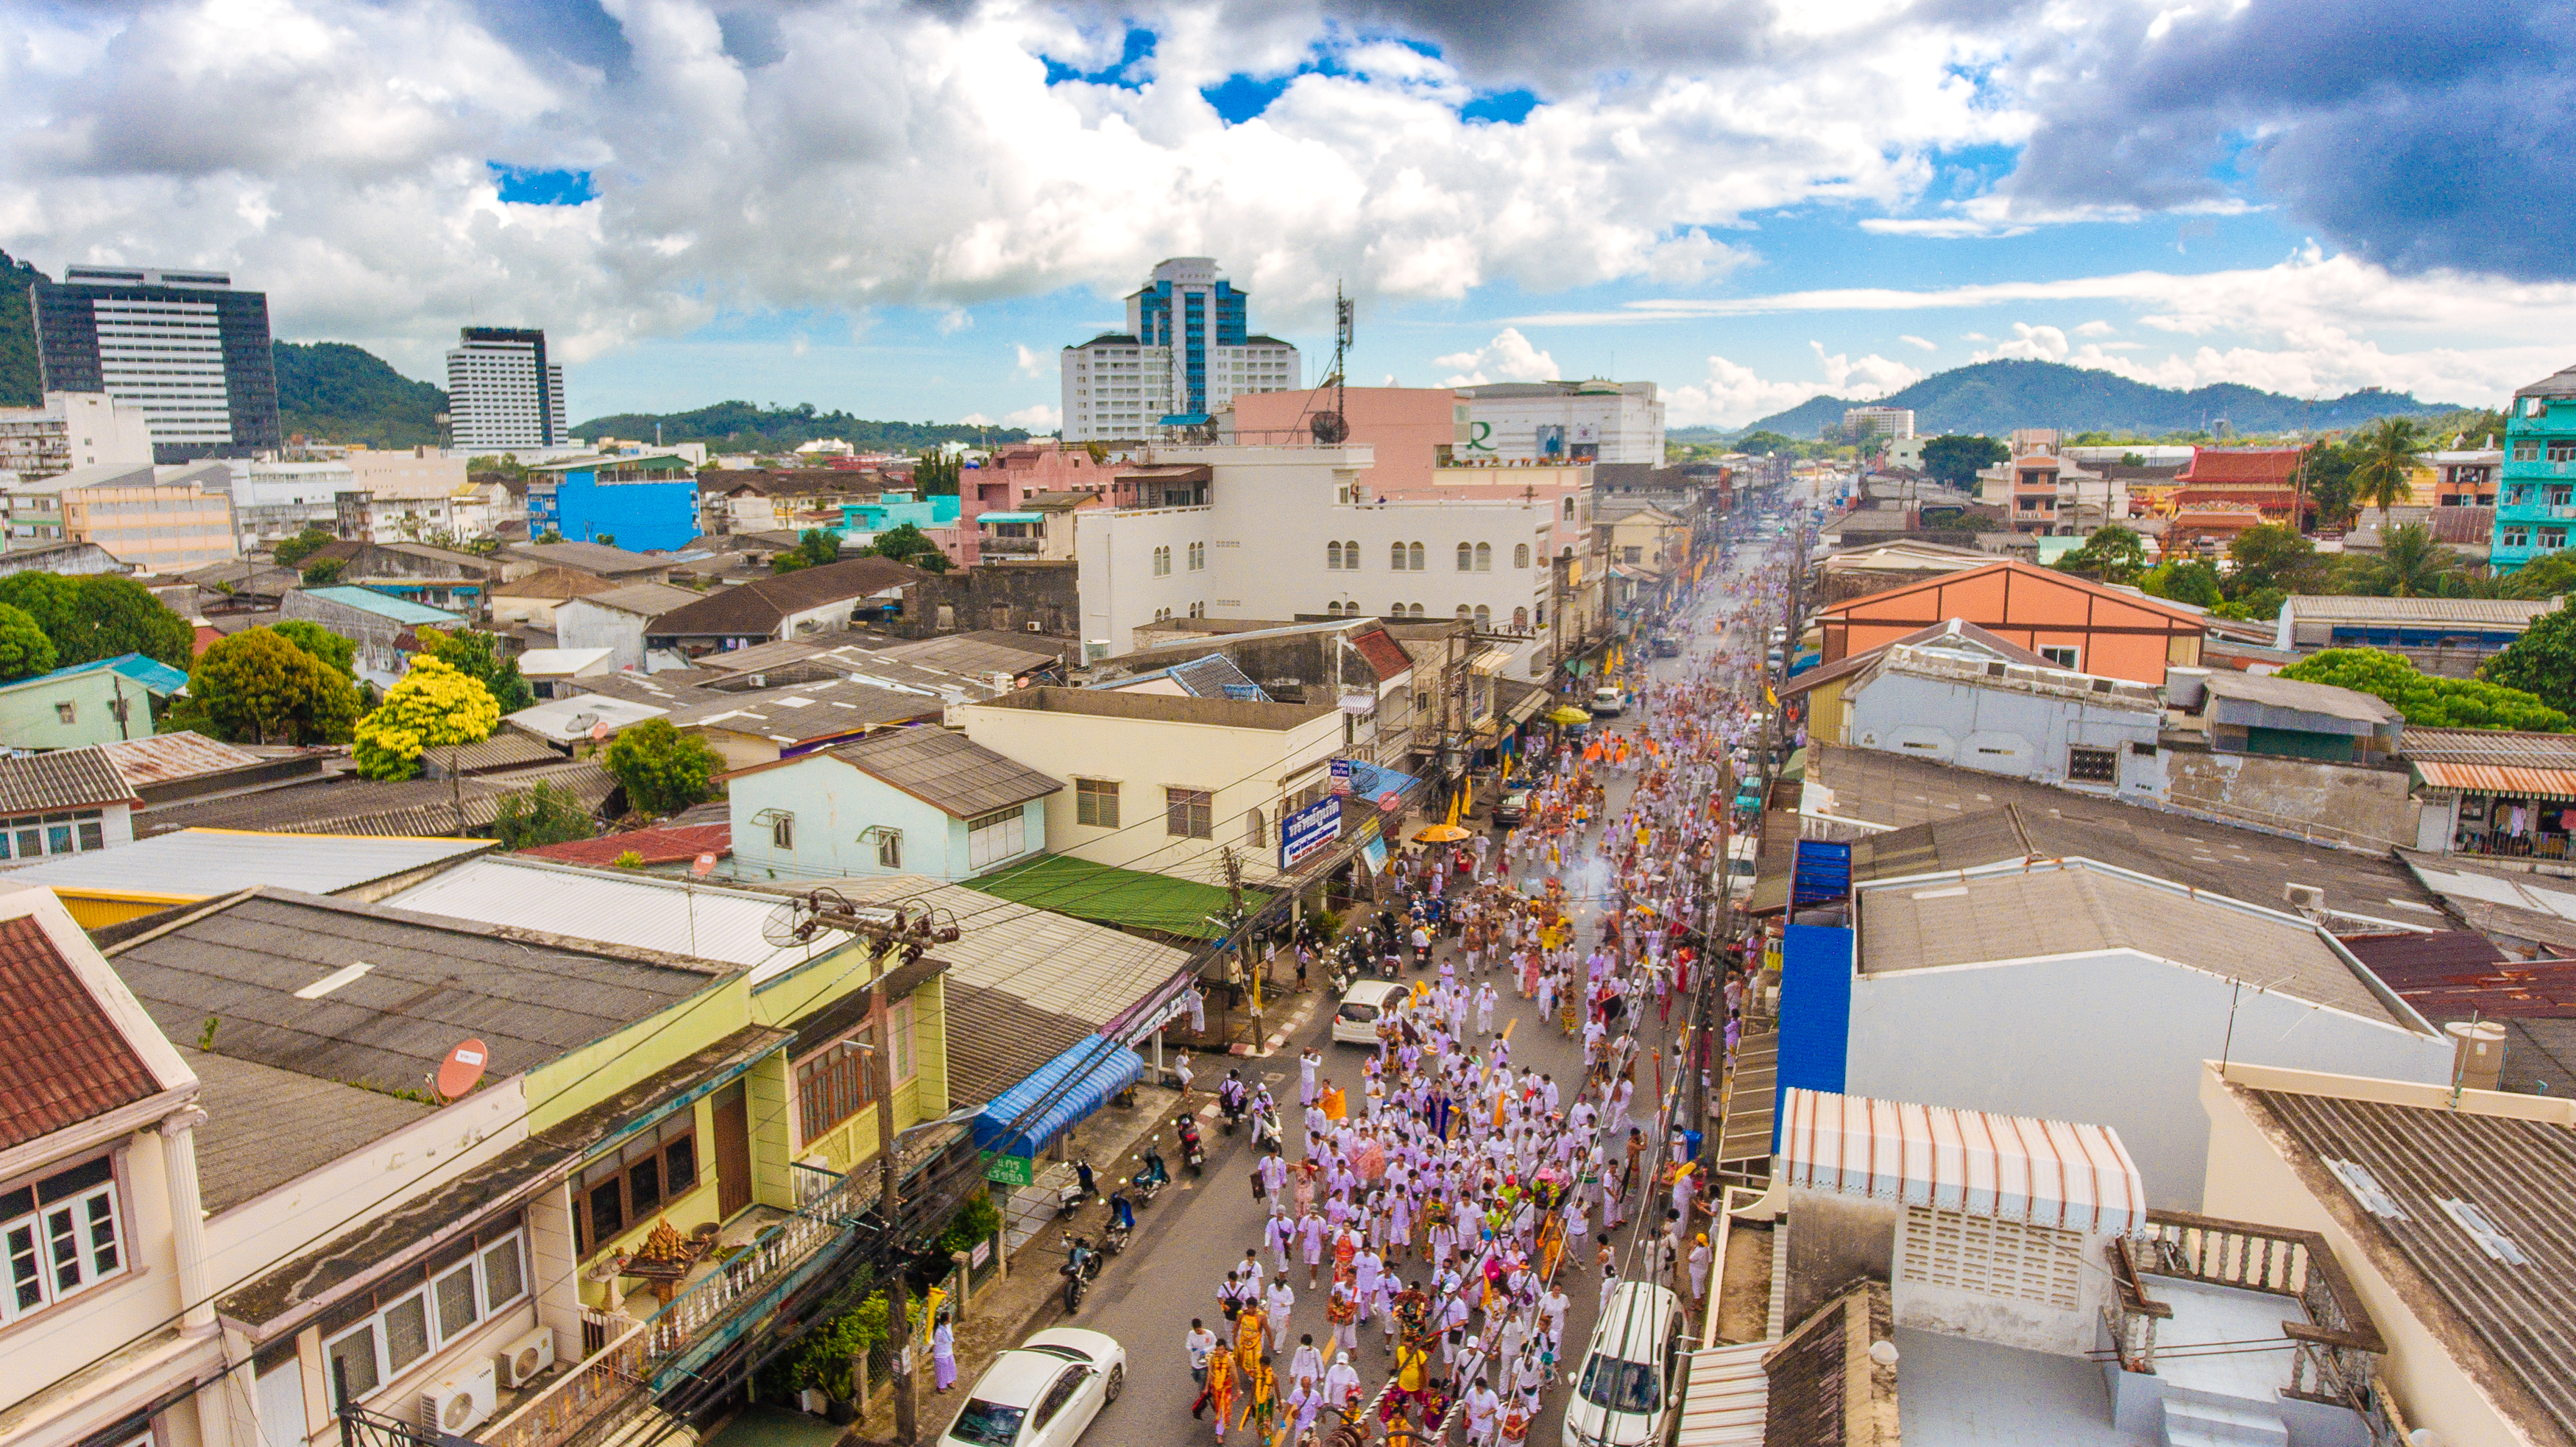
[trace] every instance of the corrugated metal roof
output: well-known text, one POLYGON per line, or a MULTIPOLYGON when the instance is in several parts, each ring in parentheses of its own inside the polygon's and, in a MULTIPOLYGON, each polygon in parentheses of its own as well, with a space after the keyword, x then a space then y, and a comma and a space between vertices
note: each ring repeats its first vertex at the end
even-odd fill
POLYGON ((257 756, 190 730, 101 744, 120 774, 136 788, 179 781, 204 774, 251 766, 263 761, 257 756))
POLYGON ((616 871, 600 871, 511 856, 478 858, 387 898, 388 905, 422 913, 541 931, 560 936, 751 968, 756 981, 846 948, 851 937, 825 930, 806 943, 778 946, 765 939, 762 926, 785 904, 781 896, 616 871))
POLYGON ((894 730, 830 751, 833 757, 958 818, 969 819, 1059 792, 1065 784, 943 728, 924 727, 894 730))
POLYGON ((333 586, 301 589, 306 595, 379 616, 407 625, 440 625, 464 622, 464 615, 411 601, 358 585, 333 586))
POLYGON ((1763 1358, 1779 1344, 1770 1340, 1698 1350, 1690 1354, 1686 1392, 1681 1406, 1675 1447, 1765 1447, 1768 1379, 1762 1367, 1763 1358))
POLYGON ((117 657, 66 667, 1 684, 0 691, 13 690, 48 684, 74 676, 109 669, 156 694, 167 695, 185 687, 190 679, 187 673, 139 653, 128 653, 117 657))
POLYGON ((319 895, 330 894, 492 848, 491 841, 437 837, 391 837, 301 833, 271 833, 199 828, 153 836, 110 851, 58 856, 10 873, 8 878, 67 891, 99 891, 183 900, 204 898, 264 884, 319 895))
POLYGON ((2417 759, 2413 766, 2419 779, 2429 787, 2518 796, 2540 796, 2576 799, 2576 770, 2475 764, 2417 759))
POLYGON ((587 738, 596 722, 606 722, 612 733, 639 722, 668 714, 669 708, 600 694, 584 694, 565 699, 546 700, 506 717, 505 723, 539 737, 567 743, 587 738))
POLYGON ((615 779, 596 760, 581 760, 489 777, 470 777, 455 783, 435 778, 382 783, 347 776, 250 794, 174 805, 138 817, 138 829, 155 835, 187 828, 261 829, 303 834, 357 834, 381 836, 438 836, 491 825, 501 798, 545 782, 569 791, 589 808, 597 809, 617 787, 615 779))
POLYGON ((2284 610, 2300 622, 2369 621, 2461 622, 2523 627, 2560 607, 2563 599, 2526 600, 2453 598, 2407 598, 2360 595, 2294 595, 2284 603, 2284 610))
POLYGON ((731 823, 723 821, 699 824, 673 824, 518 850, 525 856, 572 864, 610 865, 631 851, 646 865, 692 861, 700 854, 712 853, 721 858, 730 854, 731 823))
POLYGON ((2144 1228, 2147 1203, 2142 1177, 2115 1131, 2105 1127, 1793 1089, 1787 1091, 1780 1177, 1790 1184, 2086 1233, 2124 1233, 2144 1228))
POLYGON ((2519 731, 2429 727, 2409 728, 2405 735, 2404 755, 2413 760, 2440 760, 2458 763, 2531 766, 2549 769, 2576 769, 2576 735, 2519 731))
POLYGON ((1037 1010, 1081 1021, 1094 1030, 1118 1020, 1193 967, 1189 952, 1041 908, 1008 902, 980 891, 908 874, 836 881, 833 886, 858 904, 915 898, 952 913, 962 928, 961 940, 938 946, 933 954, 952 965, 947 979, 1005 991, 1037 1010))
POLYGON ((139 802, 134 786, 122 775, 103 748, 94 746, 0 759, 0 812, 12 813, 99 807, 111 803, 139 802))
POLYGON ((2425 1325, 2454 1327, 2437 1333, 2467 1377, 2480 1382, 2526 1441, 2576 1441, 2576 1131, 2559 1121, 2232 1086, 2231 1091, 2277 1124, 2301 1176, 2425 1325), (2472 1205, 2523 1260, 2502 1259, 2468 1230, 2446 1202, 2472 1205), (2353 1193, 2349 1172, 2326 1167, 2337 1160, 2361 1167, 2396 1208, 2396 1214, 2374 1212, 2353 1193))
POLYGON ((2393 722, 2402 717, 2396 708, 2375 696, 2339 687, 2266 675, 2213 670, 2206 680, 2210 695, 2224 700, 2240 700, 2266 708, 2317 715, 2375 725, 2393 722))

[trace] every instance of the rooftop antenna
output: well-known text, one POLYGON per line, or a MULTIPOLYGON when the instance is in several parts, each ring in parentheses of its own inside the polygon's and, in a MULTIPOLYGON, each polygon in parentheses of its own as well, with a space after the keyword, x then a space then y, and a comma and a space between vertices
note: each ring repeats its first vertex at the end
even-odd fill
POLYGON ((1334 393, 1332 410, 1314 413, 1309 420, 1313 437, 1318 444, 1337 444, 1347 440, 1350 431, 1345 411, 1346 353, 1354 338, 1355 303, 1345 297, 1338 282, 1336 287, 1333 371, 1329 381, 1334 393))

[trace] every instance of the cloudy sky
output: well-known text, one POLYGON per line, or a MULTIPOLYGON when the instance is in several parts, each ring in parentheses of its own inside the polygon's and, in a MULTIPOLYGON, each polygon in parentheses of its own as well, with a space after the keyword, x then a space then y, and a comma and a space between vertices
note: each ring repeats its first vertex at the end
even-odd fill
POLYGON ((0 0, 0 246, 56 274, 70 261, 226 267, 269 294, 280 337, 355 341, 428 378, 462 323, 544 326, 568 357, 575 417, 743 398, 891 417, 1054 424, 1057 348, 1121 320, 1120 298, 1162 256, 1210 254, 1252 295, 1253 324, 1317 351, 1337 280, 1362 300, 1354 379, 1424 384, 1607 374, 1662 383, 1674 422, 1737 425, 1823 390, 1861 397, 1988 356, 2054 358, 2172 386, 2234 380, 2302 396, 2378 386, 2479 404, 2576 360, 2576 32, 2576 7, 2511 0, 1883 0, 1246 0, 1124 5, 947 0, 0 0))

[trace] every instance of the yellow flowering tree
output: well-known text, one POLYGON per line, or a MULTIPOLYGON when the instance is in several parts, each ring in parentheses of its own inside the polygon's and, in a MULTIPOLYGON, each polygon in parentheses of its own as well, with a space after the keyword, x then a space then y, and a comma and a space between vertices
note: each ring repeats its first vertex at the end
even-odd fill
POLYGON ((489 736, 500 720, 499 708, 492 694, 480 682, 435 657, 416 656, 408 673, 387 692, 383 704, 356 723, 354 755, 360 774, 375 780, 401 780, 415 776, 424 749, 478 741, 489 736))

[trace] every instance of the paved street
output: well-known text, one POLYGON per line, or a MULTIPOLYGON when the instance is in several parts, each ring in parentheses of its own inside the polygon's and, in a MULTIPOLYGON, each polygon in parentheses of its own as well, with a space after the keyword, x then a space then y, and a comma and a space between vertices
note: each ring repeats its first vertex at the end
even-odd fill
MULTIPOLYGON (((1209 1158, 1203 1180, 1182 1179, 1140 1215, 1137 1245, 1109 1265, 1078 1318, 1080 1324, 1108 1332, 1128 1346, 1132 1364, 1125 1393, 1089 1431, 1094 1443, 1193 1441, 1184 1425, 1195 1392, 1181 1343, 1193 1316, 1230 1337, 1214 1294, 1229 1268, 1259 1239, 1267 1208, 1250 1193, 1248 1134, 1224 1135, 1211 1103, 1204 1106, 1209 1158)), ((1257 1073, 1281 1100, 1293 1149, 1297 1135, 1297 1050, 1311 1045, 1326 1056, 1325 1073, 1357 1090, 1362 1050, 1326 1043, 1331 1012, 1320 1008, 1300 1037, 1269 1059, 1244 1062, 1249 1080, 1257 1073)), ((1497 1019, 1510 1018, 1514 1069, 1536 1068, 1566 1085, 1579 1076, 1579 1047, 1506 986, 1497 1019)), ((1559 1277, 1573 1303, 1565 1353, 1567 1369, 1578 1364, 1595 1315, 1599 1280, 1589 1248, 1568 1252, 1559 1277)), ((1686 657, 1653 661, 1658 679, 1680 678, 1719 643, 1708 623, 1735 605, 1730 590, 1720 585, 1692 618, 1674 621, 1689 650, 1686 657)), ((1641 1050, 1636 1108, 1651 1129, 1657 1079, 1649 1074, 1671 1034, 1647 1013, 1648 1048, 1641 1050)), ((1306 1292, 1300 1267, 1290 1277, 1298 1292, 1290 1348, 1302 1333, 1329 1344, 1322 1292, 1306 1292)), ((1363 1329, 1354 1363, 1371 1394, 1384 1381, 1390 1359, 1375 1321, 1363 1329)), ((1565 1383, 1559 1381, 1531 1433, 1531 1443, 1556 1444, 1565 1383)), ((1625 1256, 1640 1222, 1661 1223, 1661 1196, 1650 1191, 1616 1244, 1625 1256)), ((1616 818, 1632 785, 1626 775, 1609 778, 1607 816, 1616 818)), ((1579 894, 1600 888, 1601 866, 1589 859, 1579 894)), ((1588 901, 1578 917, 1588 942, 1597 905, 1588 901)), ((1203 1086, 1223 1077, 1219 1068, 1202 1072, 1203 1086)), ((1759 631, 1733 646, 1760 647, 1759 631)), ((1418 1280, 1423 1266, 1417 1256, 1406 1272, 1418 1280)))

